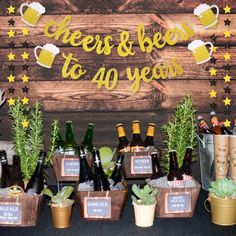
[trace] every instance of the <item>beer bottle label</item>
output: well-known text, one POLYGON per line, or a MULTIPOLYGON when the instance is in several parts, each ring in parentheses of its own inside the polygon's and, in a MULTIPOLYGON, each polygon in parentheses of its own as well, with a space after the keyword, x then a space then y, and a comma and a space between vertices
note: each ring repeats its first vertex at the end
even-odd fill
POLYGON ((139 123, 133 123, 133 127, 132 125, 133 130, 133 134, 140 134, 140 127, 139 123))
POLYGON ((154 136, 154 132, 155 126, 153 125, 149 125, 148 128, 147 132, 147 136, 155 137, 154 136))
POLYGON ((71 147, 67 147, 69 148, 66 148, 64 154, 67 155, 75 155, 76 154, 75 150, 71 147))
POLYGON ((124 148, 120 150, 118 151, 120 152, 129 152, 130 150, 130 146, 128 146, 124 148))
POLYGON ((118 136, 118 137, 122 137, 126 136, 124 129, 124 127, 123 126, 119 126, 118 128, 117 126, 118 136))

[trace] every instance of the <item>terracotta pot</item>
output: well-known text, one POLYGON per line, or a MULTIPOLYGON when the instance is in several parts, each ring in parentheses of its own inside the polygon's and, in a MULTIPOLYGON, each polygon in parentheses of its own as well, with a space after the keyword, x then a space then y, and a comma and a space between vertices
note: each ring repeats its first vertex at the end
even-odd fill
POLYGON ((153 225, 155 212, 155 208, 156 204, 150 205, 139 205, 134 202, 131 204, 133 204, 135 217, 135 224, 140 227, 149 227, 153 225))
POLYGON ((71 215, 73 203, 73 201, 71 205, 62 206, 55 204, 50 204, 52 217, 52 222, 54 227, 57 228, 66 228, 70 226, 71 222, 71 215))

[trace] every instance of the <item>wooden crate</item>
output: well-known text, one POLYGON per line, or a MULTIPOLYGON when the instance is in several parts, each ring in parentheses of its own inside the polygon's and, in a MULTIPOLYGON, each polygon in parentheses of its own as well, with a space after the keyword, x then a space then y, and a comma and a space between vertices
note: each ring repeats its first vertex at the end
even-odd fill
POLYGON ((83 219, 90 220, 119 220, 121 217, 124 209, 128 194, 128 191, 127 186, 125 190, 121 190, 101 191, 90 191, 92 192, 84 191, 76 191, 75 194, 76 201, 79 208, 80 214, 80 215, 83 219), (92 216, 87 214, 88 210, 87 204, 85 204, 85 202, 88 198, 88 196, 90 200, 98 200, 101 198, 109 197, 110 201, 110 209, 109 214, 107 214, 106 218, 99 216, 92 216))
POLYGON ((78 160, 78 156, 73 155, 69 155, 65 156, 60 154, 55 154, 53 157, 52 162, 53 160, 53 167, 54 171, 57 181, 68 181, 70 182, 75 181, 75 182, 79 180, 79 173, 77 174, 65 174, 64 171, 64 165, 65 161, 72 160, 78 160))
POLYGON ((43 194, 39 195, 30 195, 23 193, 23 194, 16 196, 0 196, 0 226, 13 227, 24 227, 35 226, 41 212, 44 200, 44 196, 43 194))
MULTIPOLYGON (((147 153, 145 152, 139 152, 135 154, 134 152, 126 152, 128 153, 123 153, 125 154, 125 158, 124 158, 122 167, 122 171, 124 178, 133 178, 131 179, 140 178, 150 178, 152 175, 152 168, 149 171, 149 173, 135 173, 134 170, 133 166, 134 160, 134 156, 142 158, 142 153, 147 153)), ((152 160, 150 154, 149 156, 150 166, 152 167, 152 160)))
POLYGON ((196 180, 195 182, 196 186, 195 187, 173 188, 174 187, 166 188, 158 188, 157 200, 156 211, 156 216, 159 217, 164 218, 185 217, 192 217, 194 212, 195 206, 197 201, 201 186, 196 180))

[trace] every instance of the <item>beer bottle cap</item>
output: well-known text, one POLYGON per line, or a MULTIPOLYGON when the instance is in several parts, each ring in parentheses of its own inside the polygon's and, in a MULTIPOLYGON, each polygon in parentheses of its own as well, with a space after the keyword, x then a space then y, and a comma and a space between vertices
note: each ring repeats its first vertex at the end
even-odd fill
POLYGON ((118 123, 116 126, 116 127, 123 126, 123 124, 122 123, 118 123))
POLYGON ((156 124, 154 123, 149 123, 148 126, 154 126, 155 128, 156 124))
POLYGON ((139 120, 135 120, 131 123, 140 123, 140 121, 139 120))

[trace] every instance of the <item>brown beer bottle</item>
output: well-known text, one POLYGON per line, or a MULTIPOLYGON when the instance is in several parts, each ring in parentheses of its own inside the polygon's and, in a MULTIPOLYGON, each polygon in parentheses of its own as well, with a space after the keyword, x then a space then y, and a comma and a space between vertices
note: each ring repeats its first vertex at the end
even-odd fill
POLYGON ((161 169, 161 167, 159 161, 158 154, 157 150, 153 150, 152 152, 151 150, 152 166, 152 173, 153 171, 151 178, 152 179, 157 179, 164 176, 164 174, 161 169))
POLYGON ((220 128, 218 119, 215 112, 214 111, 210 113, 211 117, 212 129, 213 130, 215 134, 222 134, 221 128, 220 128))
POLYGON ((2 169, 0 184, 0 188, 6 188, 11 186, 11 177, 10 168, 8 164, 7 155, 5 150, 0 150, 0 161, 2 169))
POLYGON ((169 152, 169 173, 167 177, 168 181, 180 180, 184 179, 183 178, 180 172, 179 171, 178 163, 177 158, 177 154, 175 150, 173 150, 169 152))
POLYGON ((202 116, 198 116, 197 123, 199 132, 203 134, 214 134, 214 131, 210 129, 206 122, 203 118, 202 116))
POLYGON ((147 147, 148 149, 153 148, 155 147, 154 140, 155 124, 153 123, 149 123, 148 126, 146 139, 144 141, 144 147, 147 147))
POLYGON ((12 173, 11 185, 14 186, 18 186, 22 188, 23 190, 24 188, 24 184, 21 172, 20 161, 19 156, 15 154, 14 156, 13 154, 13 162, 12 169, 11 173, 12 173))
POLYGON ((132 152, 136 149, 144 148, 144 143, 141 137, 140 126, 140 122, 138 120, 134 120, 132 123, 132 129, 133 135, 132 140, 130 146, 131 152, 132 152))
POLYGON ((219 122, 219 125, 221 129, 222 133, 222 134, 227 135, 231 135, 234 133, 232 131, 227 128, 224 124, 224 122, 219 122))
POLYGON ((126 136, 123 124, 120 123, 116 125, 117 132, 119 141, 118 148, 118 152, 129 152, 130 150, 130 144, 126 136))
POLYGON ((191 177, 192 173, 191 165, 192 159, 192 154, 193 148, 191 147, 187 147, 185 153, 185 154, 182 165, 180 169, 180 172, 181 174, 190 175, 191 177))

